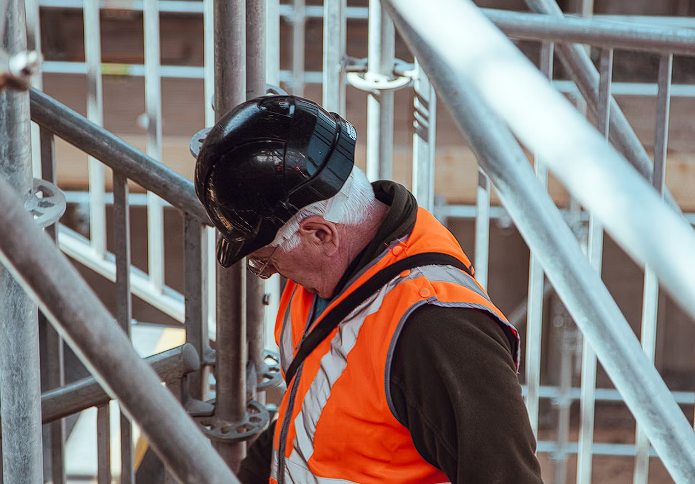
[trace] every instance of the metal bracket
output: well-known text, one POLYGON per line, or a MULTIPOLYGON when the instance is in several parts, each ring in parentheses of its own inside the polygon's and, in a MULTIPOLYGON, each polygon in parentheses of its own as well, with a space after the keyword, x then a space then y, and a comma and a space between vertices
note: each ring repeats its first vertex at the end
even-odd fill
POLYGON ((410 85, 413 81, 415 74, 412 65, 398 59, 394 60, 394 66, 391 73, 397 77, 392 77, 382 74, 368 71, 368 64, 366 59, 361 59, 347 58, 345 62, 345 67, 347 71, 346 78, 348 83, 354 87, 361 90, 377 94, 381 91, 393 91, 401 89, 410 85))
POLYGON ((266 83, 266 93, 269 95, 289 95, 285 90, 278 86, 271 84, 266 83))
POLYGON ((278 386, 282 381, 282 377, 280 369, 280 357, 278 353, 267 350, 264 351, 264 359, 262 363, 262 367, 258 370, 259 382, 257 386, 257 391, 264 391, 270 388, 278 386))
MULTIPOLYGON (((201 427, 206 436, 213 440, 229 442, 239 442, 248 440, 265 429, 269 422, 269 414, 267 409, 257 401, 252 401, 247 404, 246 416, 240 421, 236 422, 230 422, 219 418, 213 413, 212 415, 198 416, 192 415, 194 419, 201 427)), ((213 400, 208 402, 214 404, 213 400)))
MULTIPOLYGON (((280 365, 280 357, 278 353, 268 350, 264 350, 264 358, 261 363, 261 367, 257 372, 260 381, 256 387, 256 391, 263 391, 279 385, 283 382, 280 365)), ((202 363, 210 366, 214 368, 216 365, 216 351, 208 347, 203 353, 203 358, 202 363)))
POLYGON ((35 51, 22 51, 12 55, 9 55, 3 51, 0 51, 0 92, 6 89, 25 91, 30 88, 31 79, 39 70, 42 59, 41 55, 35 51))
POLYGON ((66 200, 63 192, 55 185, 45 180, 34 178, 31 198, 25 203, 25 207, 34 217, 35 222, 42 228, 49 226, 58 221, 65 211, 66 207, 66 200))
POLYGON ((198 155, 207 136, 212 128, 208 127, 201 130, 195 133, 191 139, 190 144, 190 151, 193 156, 197 158, 198 155))

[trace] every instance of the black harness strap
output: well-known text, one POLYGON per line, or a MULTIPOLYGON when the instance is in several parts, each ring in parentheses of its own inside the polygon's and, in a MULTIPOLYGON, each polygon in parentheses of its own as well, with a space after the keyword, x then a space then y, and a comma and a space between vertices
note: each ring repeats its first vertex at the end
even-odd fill
POLYGON ((384 268, 373 276, 342 301, 325 316, 304 339, 295 357, 291 363, 285 375, 285 380, 289 386, 297 370, 306 357, 331 333, 346 316, 373 294, 402 272, 412 268, 431 265, 447 265, 454 266, 472 276, 471 268, 458 259, 450 255, 436 252, 429 252, 406 257, 384 268))

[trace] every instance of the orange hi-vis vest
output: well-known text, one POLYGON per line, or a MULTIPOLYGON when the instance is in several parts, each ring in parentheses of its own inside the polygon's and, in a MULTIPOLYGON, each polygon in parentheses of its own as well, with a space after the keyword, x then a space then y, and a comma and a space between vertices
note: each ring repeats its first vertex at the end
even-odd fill
MULTIPOLYGON (((447 475, 423 459, 414 446, 409 430, 397 420, 390 395, 390 363, 401 328, 410 314, 423 304, 479 309, 488 312, 503 326, 518 334, 472 276, 453 266, 431 265, 403 271, 351 312, 305 359, 289 384, 280 407, 275 431, 270 483, 282 484, 299 483, 448 483, 447 475)), ((426 252, 437 252, 452 255, 470 267, 470 262, 451 233, 428 212, 420 207, 412 233, 405 238, 393 241, 383 253, 355 276, 317 319, 312 317, 317 297, 292 281, 287 284, 281 300, 275 332, 280 351, 283 374, 287 371, 305 335, 343 299, 380 270, 405 257, 426 252)))

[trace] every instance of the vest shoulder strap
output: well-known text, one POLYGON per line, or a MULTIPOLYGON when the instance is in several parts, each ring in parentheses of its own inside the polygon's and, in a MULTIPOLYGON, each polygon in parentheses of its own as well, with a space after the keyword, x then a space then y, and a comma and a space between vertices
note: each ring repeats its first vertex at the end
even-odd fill
POLYGON ((379 271, 331 310, 313 329, 304 339, 297 353, 286 372, 285 377, 288 387, 302 362, 333 330, 352 311, 404 270, 422 266, 435 265, 447 265, 454 266, 472 276, 471 268, 455 257, 448 254, 436 252, 427 252, 413 255, 400 260, 379 271))

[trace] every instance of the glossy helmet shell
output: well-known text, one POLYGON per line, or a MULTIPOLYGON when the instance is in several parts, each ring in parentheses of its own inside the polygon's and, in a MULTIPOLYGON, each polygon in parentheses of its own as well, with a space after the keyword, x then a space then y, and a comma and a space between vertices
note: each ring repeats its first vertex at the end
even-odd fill
POLYGON ((211 220, 222 235, 217 247, 217 259, 222 266, 228 267, 252 252, 272 242, 279 228, 303 207, 336 195, 349 176, 353 166, 356 134, 351 124, 336 114, 328 112, 312 101, 294 96, 273 96, 257 98, 240 104, 222 118, 205 138, 197 158, 194 183, 196 192, 211 220))

